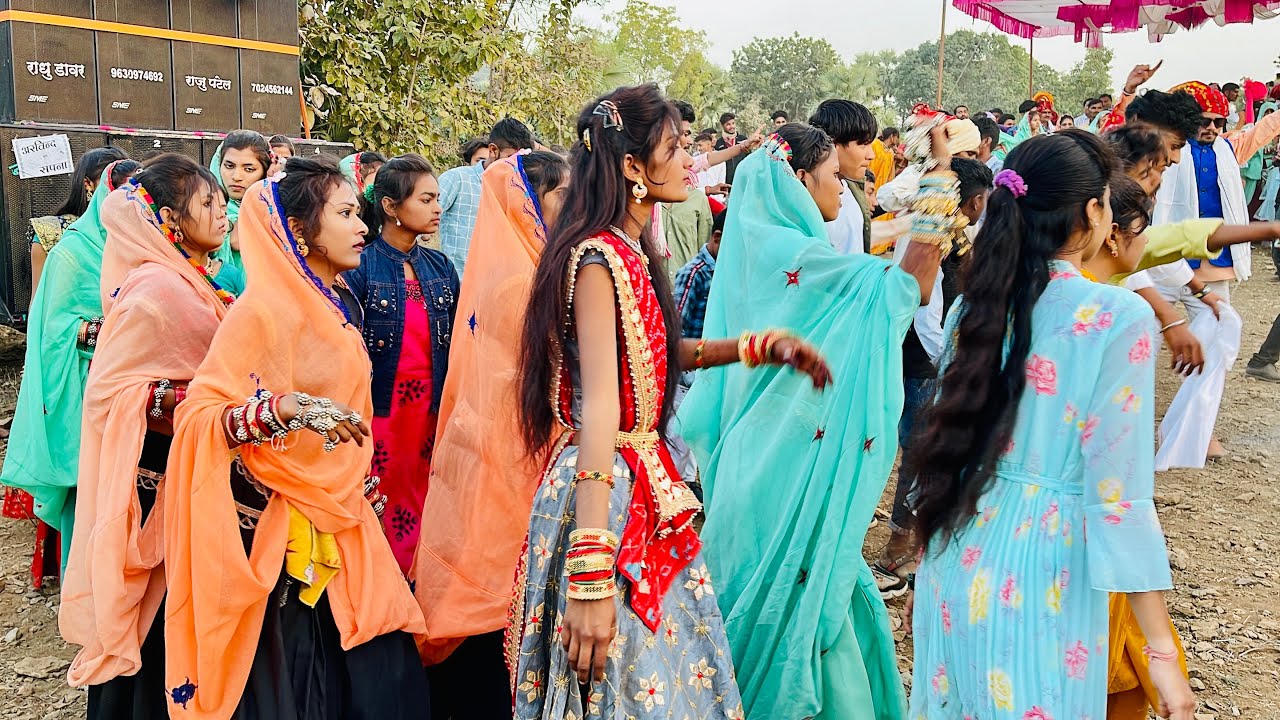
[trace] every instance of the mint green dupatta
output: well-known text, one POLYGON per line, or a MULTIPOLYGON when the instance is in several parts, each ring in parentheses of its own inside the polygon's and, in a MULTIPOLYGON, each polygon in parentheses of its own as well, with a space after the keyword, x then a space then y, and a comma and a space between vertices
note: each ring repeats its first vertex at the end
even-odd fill
POLYGON ((237 225, 240 208, 240 201, 231 198, 221 175, 221 164, 224 145, 220 143, 209 165, 210 170, 228 198, 227 205, 228 232, 221 247, 210 255, 222 263, 214 279, 223 288, 232 294, 237 296, 243 293, 246 281, 243 264, 239 251, 234 249, 230 241, 231 230, 237 225))
POLYGON ((896 455, 896 428, 903 407, 902 344, 920 300, 917 280, 890 263, 870 255, 841 255, 831 247, 818 209, 772 139, 761 152, 751 154, 739 167, 705 319, 704 338, 737 337, 746 330, 786 328, 817 346, 830 363, 835 383, 820 394, 806 377, 788 369, 729 366, 700 372, 679 412, 676 429, 697 454, 705 495, 704 549, 724 615, 747 717, 792 720, 811 717, 898 720, 907 712, 887 612, 860 550, 896 455))
POLYGON ((0 483, 28 491, 33 497, 36 516, 62 533, 64 563, 69 546, 74 515, 74 491, 78 475, 82 405, 93 348, 82 346, 77 340, 83 323, 104 316, 100 280, 106 233, 101 222, 101 207, 110 190, 110 166, 106 169, 85 213, 67 228, 58 244, 49 253, 37 290, 30 307, 24 370, 0 483))

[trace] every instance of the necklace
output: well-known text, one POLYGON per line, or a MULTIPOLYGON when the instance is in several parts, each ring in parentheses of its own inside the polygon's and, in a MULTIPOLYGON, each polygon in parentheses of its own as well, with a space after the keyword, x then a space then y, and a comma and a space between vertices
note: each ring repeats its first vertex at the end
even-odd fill
POLYGON ((611 225, 608 229, 620 238, 647 263, 647 256, 644 252, 641 244, 619 228, 611 225))
POLYGON ((162 219, 157 205, 145 188, 141 184, 136 185, 139 196, 149 207, 170 244, 190 263, 208 284, 222 303, 227 306, 231 306, 235 300, 235 296, 221 287, 214 279, 208 268, 193 258, 183 247, 170 227, 162 219))

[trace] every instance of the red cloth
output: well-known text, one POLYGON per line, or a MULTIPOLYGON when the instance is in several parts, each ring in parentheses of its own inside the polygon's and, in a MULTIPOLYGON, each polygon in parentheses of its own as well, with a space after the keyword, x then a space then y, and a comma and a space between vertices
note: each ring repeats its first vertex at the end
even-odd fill
POLYGON ((725 210, 726 205, 713 197, 708 196, 708 202, 713 215, 717 214, 725 210))
POLYGON ((431 352, 433 340, 424 297, 419 280, 406 280, 405 318, 391 410, 387 417, 373 417, 372 428, 375 445, 371 472, 382 480, 378 490, 388 497, 382 521, 386 536, 402 572, 408 575, 418 541, 421 525, 421 515, 426 496, 437 427, 437 415, 431 409, 433 399, 431 352))
POLYGON ((30 494, 18 488, 4 488, 3 516, 12 519, 36 521, 35 545, 30 569, 33 588, 42 588, 45 577, 56 578, 60 577, 61 555, 61 544, 60 533, 44 522, 37 520, 34 514, 34 500, 30 494))
POLYGON ((1203 112, 1214 113, 1225 117, 1230 114, 1229 105, 1225 95, 1220 91, 1210 87, 1203 82, 1191 81, 1172 88, 1170 92, 1187 92, 1195 98, 1203 112))

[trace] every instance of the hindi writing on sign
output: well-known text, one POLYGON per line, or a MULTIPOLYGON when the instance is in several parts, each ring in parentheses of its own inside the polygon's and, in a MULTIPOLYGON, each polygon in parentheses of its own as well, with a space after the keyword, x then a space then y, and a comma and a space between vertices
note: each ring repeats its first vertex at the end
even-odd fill
POLYGON ((67 134, 21 138, 13 138, 12 144, 18 167, 19 178, 25 179, 71 173, 74 169, 74 163, 67 134))

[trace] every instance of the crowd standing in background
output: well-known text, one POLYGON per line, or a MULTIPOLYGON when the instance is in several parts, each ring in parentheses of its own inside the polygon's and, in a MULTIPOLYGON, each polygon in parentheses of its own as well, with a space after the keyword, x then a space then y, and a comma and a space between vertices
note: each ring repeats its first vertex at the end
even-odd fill
MULTIPOLYGON (((1157 469, 1200 466, 1231 451, 1213 432, 1226 374, 1242 348, 1231 285, 1250 280, 1252 243, 1280 243, 1277 90, 1252 81, 1145 89, 1159 68, 1142 65, 1121 86, 1066 109, 1041 92, 1009 112, 918 106, 901 127, 884 127, 858 102, 830 98, 803 121, 779 109, 749 135, 731 111, 711 120, 651 85, 619 88, 583 105, 571 149, 545 147, 524 123, 506 116, 458 150, 459 166, 440 172, 419 154, 297 157, 289 137, 230 131, 206 168, 176 153, 136 161, 110 147, 80 157, 67 201, 54 215, 31 220, 33 289, 25 370, 3 475, 6 513, 39 517, 32 581, 61 576, 61 635, 79 648, 67 681, 88 688, 90 718, 650 718, 1105 718, 1194 717, 1184 649, 1165 608, 1172 577, 1153 497, 1157 469), (905 693, 884 601, 905 596, 915 645, 911 694, 905 693), (1162 342, 1184 384, 1156 432, 1154 382, 1162 342), (860 562, 866 533, 898 457, 888 543, 860 562)), ((1280 316, 1245 372, 1280 383, 1280 316)))

